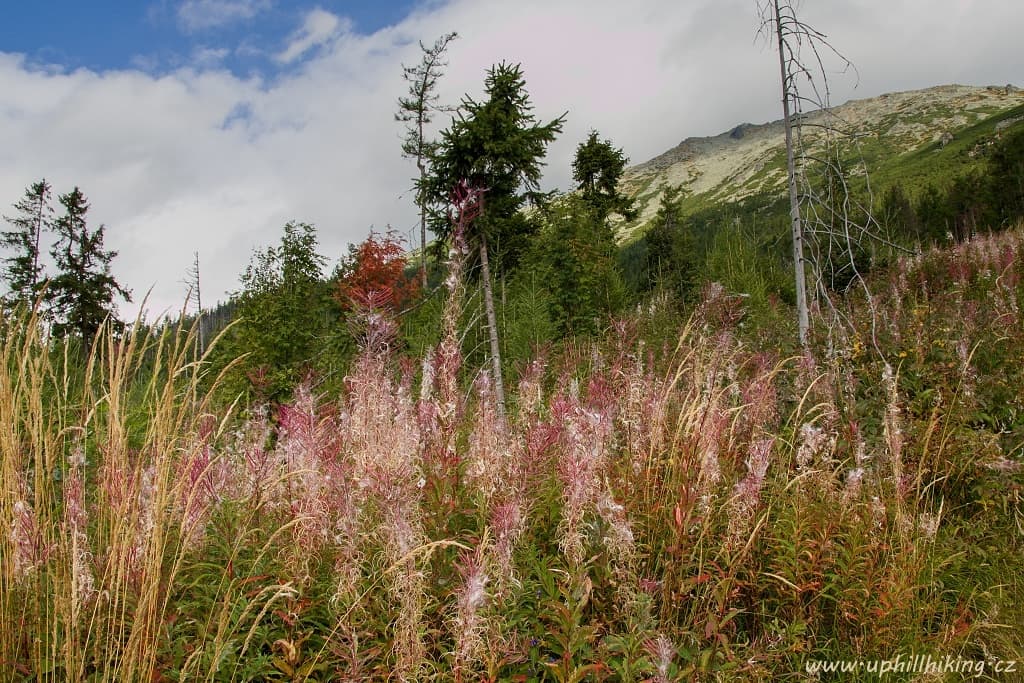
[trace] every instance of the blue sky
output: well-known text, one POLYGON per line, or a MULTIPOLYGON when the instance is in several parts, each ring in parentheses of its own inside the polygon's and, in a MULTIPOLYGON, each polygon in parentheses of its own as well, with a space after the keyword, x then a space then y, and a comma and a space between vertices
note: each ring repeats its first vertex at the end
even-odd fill
MULTIPOLYGON (((234 289, 254 250, 277 242, 289 219, 316 224, 322 253, 333 263, 373 228, 392 227, 413 238, 418 222, 410 186, 416 167, 400 153, 402 128, 394 119, 397 98, 407 92, 401 65, 419 62, 419 43, 458 30, 439 89, 441 103, 456 104, 464 94, 480 96, 486 68, 502 60, 521 64, 537 117, 546 121, 568 111, 564 132, 549 148, 543 189, 568 188, 574 150, 592 128, 614 141, 635 164, 656 156, 690 136, 714 135, 743 123, 779 119, 778 68, 771 46, 757 38, 758 0, 397 0, 369 2, 257 0, 73 0, 33 2, 5 1, 0 27, 0 214, 7 213, 31 183, 45 177, 59 194, 79 186, 91 202, 90 224, 106 224, 106 245, 119 251, 113 273, 141 298, 152 288, 147 307, 152 315, 178 310, 185 299, 184 275, 199 251, 204 277, 203 301, 223 300, 234 289)), ((1019 49, 1024 6, 1020 0, 818 0, 801 3, 802 14, 856 65, 860 79, 835 73, 830 84, 834 102, 950 83, 1024 85, 1024 51, 1019 49)), ((136 304, 123 307, 123 316, 135 316, 136 304)), ((441 115, 428 134, 447 124, 441 115)))
POLYGON ((353 31, 367 35, 402 21, 417 4, 410 0, 287 2, 264 0, 212 0, 132 2, 121 0, 57 0, 49 2, 11 2, 6 5, 0 28, 0 50, 24 54, 31 63, 71 69, 84 68, 99 71, 140 67, 154 73, 170 71, 194 61, 202 51, 227 51, 219 63, 235 72, 273 72, 283 68, 272 56, 285 47, 309 11, 319 9, 351 21, 353 31))

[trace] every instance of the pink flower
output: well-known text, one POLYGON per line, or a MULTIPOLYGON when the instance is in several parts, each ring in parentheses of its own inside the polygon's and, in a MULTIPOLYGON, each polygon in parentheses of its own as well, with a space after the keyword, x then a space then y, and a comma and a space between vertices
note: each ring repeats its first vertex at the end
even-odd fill
POLYGON ((651 658, 656 670, 656 675, 652 680, 656 683, 669 683, 669 673, 671 665, 675 655, 675 649, 671 641, 665 636, 660 634, 655 638, 647 641, 644 646, 648 654, 651 658))
POLYGON ((487 623, 481 612, 487 601, 486 587, 488 582, 488 577, 485 570, 484 556, 485 544, 481 543, 472 553, 463 552, 457 567, 463 581, 456 597, 455 613, 451 620, 451 627, 455 639, 454 660, 454 671, 456 680, 462 680, 471 670, 473 664, 481 659, 484 647, 483 633, 487 623))
POLYGON ((516 545, 525 529, 526 521, 522 505, 518 498, 513 497, 506 501, 492 506, 490 518, 491 529, 494 536, 493 553, 497 579, 499 586, 515 582, 513 559, 513 553, 516 545))
POLYGON ((734 486, 733 496, 729 502, 729 513, 730 511, 728 545, 734 546, 741 541, 749 529, 756 509, 760 501, 760 493, 770 461, 771 451, 774 445, 775 437, 768 437, 749 444, 746 476, 734 486))
POLYGON ((64 513, 64 530, 67 546, 71 577, 71 620, 76 623, 83 608, 92 600, 96 592, 92 564, 93 557, 89 545, 87 530, 88 514, 85 506, 83 482, 79 468, 73 465, 63 483, 64 513))
POLYGON ((605 465, 606 454, 613 424, 608 414, 587 409, 580 405, 579 399, 571 396, 554 399, 552 403, 553 420, 561 427, 561 445, 558 457, 557 467, 563 490, 563 506, 560 530, 560 546, 572 565, 578 565, 583 559, 583 523, 585 515, 597 503, 602 487, 602 476, 605 465))
POLYGON ((9 538, 13 547, 13 568, 15 580, 19 582, 32 573, 44 560, 45 555, 36 516, 30 504, 24 500, 17 500, 13 506, 13 516, 9 538))

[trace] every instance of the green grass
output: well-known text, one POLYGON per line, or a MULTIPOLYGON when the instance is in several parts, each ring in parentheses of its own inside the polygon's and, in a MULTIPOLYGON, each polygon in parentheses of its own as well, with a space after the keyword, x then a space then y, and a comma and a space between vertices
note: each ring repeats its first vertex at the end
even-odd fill
MULTIPOLYGON (((909 192, 915 192, 930 184, 942 186, 955 176, 981 166, 985 160, 985 154, 980 154, 972 158, 969 153, 977 146, 994 139, 997 123, 1024 115, 1024 105, 1001 112, 981 121, 952 132, 955 138, 944 147, 937 141, 928 143, 906 154, 887 155, 883 146, 865 155, 873 183, 879 193, 898 180, 909 192)), ((1024 122, 1018 121, 1002 131, 1003 135, 1023 128, 1024 122)))

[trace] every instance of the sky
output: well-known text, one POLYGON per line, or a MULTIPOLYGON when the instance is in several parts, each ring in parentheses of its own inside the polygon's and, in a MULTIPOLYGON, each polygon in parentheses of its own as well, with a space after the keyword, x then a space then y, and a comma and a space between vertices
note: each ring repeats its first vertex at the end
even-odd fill
MULTIPOLYGON (((521 64, 536 116, 543 122, 567 113, 564 133, 549 149, 544 189, 569 189, 572 153, 592 128, 639 164, 692 136, 715 135, 744 122, 761 123, 780 118, 778 66, 771 44, 758 36, 757 0, 364 0, 307 2, 278 0, 52 0, 46 3, 6 3, 0 23, 0 212, 8 216, 29 185, 45 176, 59 195, 79 186, 90 200, 89 225, 106 225, 106 247, 119 251, 113 275, 133 291, 135 303, 120 305, 121 317, 134 318, 144 297, 147 318, 176 313, 185 304, 187 271, 199 253, 204 304, 229 298, 254 251, 277 243, 289 219, 313 223, 331 267, 371 230, 395 229, 416 245, 419 224, 410 188, 416 165, 400 155, 402 126, 394 120, 397 98, 407 93, 401 66, 419 63, 420 44, 457 30, 439 92, 443 102, 455 106, 465 94, 481 99, 486 68, 503 61, 521 64)), ((802 0, 799 12, 856 66, 856 74, 827 63, 833 103, 949 83, 1024 86, 1024 50, 1019 49, 1024 10, 1021 0, 802 0)), ((449 115, 441 114, 430 132, 446 127, 449 115)))

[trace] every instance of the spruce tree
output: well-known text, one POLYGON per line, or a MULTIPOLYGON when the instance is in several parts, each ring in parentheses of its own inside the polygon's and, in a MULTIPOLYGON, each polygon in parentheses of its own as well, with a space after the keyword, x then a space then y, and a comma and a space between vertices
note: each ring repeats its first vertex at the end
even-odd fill
POLYGON ((238 322, 232 329, 223 350, 227 355, 221 359, 226 363, 245 353, 245 359, 239 366, 261 400, 281 401, 312 367, 329 325, 337 323, 337 308, 331 302, 329 288, 323 281, 324 257, 317 252, 318 242, 315 227, 306 223, 292 221, 285 225, 279 245, 255 252, 241 279, 242 289, 233 296, 238 306, 238 322))
POLYGON ((32 305, 39 294, 43 281, 43 267, 40 261, 40 243, 42 234, 50 228, 53 210, 50 206, 51 188, 44 178, 28 187, 23 198, 14 205, 17 215, 3 218, 15 229, 0 233, 0 245, 12 251, 11 255, 4 259, 3 277, 9 288, 7 302, 11 305, 22 303, 32 305))
POLYGON ((450 195, 458 184, 484 190, 483 212, 472 224, 467 239, 478 251, 491 351, 492 370, 499 415, 504 419, 504 389, 490 269, 492 259, 501 275, 515 266, 537 228, 536 222, 525 218, 520 211, 527 203, 543 205, 549 197, 538 189, 547 147, 561 131, 565 115, 544 124, 538 123, 533 113, 520 66, 502 63, 489 69, 485 83, 486 101, 478 102, 466 95, 449 129, 444 131, 433 164, 433 172, 428 185, 436 205, 445 208, 435 214, 435 233, 446 241, 452 230, 447 210, 450 195))
POLYGON ((996 220, 1000 221, 1004 227, 1008 227, 1014 221, 1024 215, 1024 130, 1018 130, 1007 135, 996 147, 989 161, 990 189, 996 213, 996 220))
POLYGON ((119 296, 130 302, 130 293, 115 280, 111 273, 111 263, 118 253, 104 249, 104 225, 91 232, 86 222, 89 205, 85 196, 76 186, 72 191, 58 198, 65 212, 52 224, 58 238, 51 250, 58 272, 52 281, 47 295, 55 317, 53 332, 59 337, 78 336, 86 350, 90 348, 97 333, 106 318, 113 317, 116 311, 114 300, 119 296))
POLYGON ((618 266, 616 245, 598 209, 590 205, 582 197, 570 195, 552 204, 546 212, 546 223, 531 250, 531 260, 545 285, 550 316, 561 336, 597 333, 602 321, 619 310, 625 302, 625 286, 618 266))
POLYGON ((520 66, 502 63, 489 69, 485 82, 486 101, 478 102, 466 95, 450 127, 442 132, 429 184, 435 204, 444 208, 435 215, 434 231, 446 241, 451 230, 447 214, 447 201, 452 190, 460 181, 485 190, 484 210, 473 226, 473 234, 466 236, 476 246, 487 244, 491 259, 500 272, 507 272, 514 268, 537 225, 535 221, 526 220, 519 211, 527 204, 543 205, 549 197, 539 189, 547 147, 562 130, 565 115, 542 125, 534 115, 520 66))
POLYGON ((683 190, 676 186, 664 186, 658 210, 645 237, 647 245, 647 284, 652 287, 658 283, 680 301, 684 301, 691 297, 696 287, 697 278, 696 261, 696 245, 692 229, 684 221, 681 208, 683 190))
POLYGON ((628 220, 633 220, 637 215, 632 199, 619 193, 617 185, 628 161, 621 148, 615 148, 610 140, 600 140, 597 131, 591 131, 586 141, 578 146, 572 166, 574 179, 577 183, 577 189, 585 202, 593 208, 602 223, 611 214, 616 213, 628 220))

